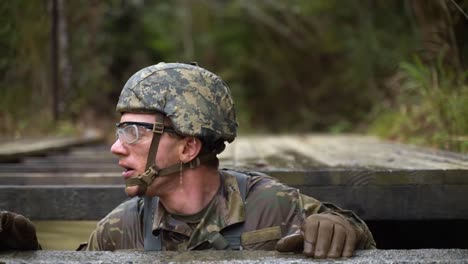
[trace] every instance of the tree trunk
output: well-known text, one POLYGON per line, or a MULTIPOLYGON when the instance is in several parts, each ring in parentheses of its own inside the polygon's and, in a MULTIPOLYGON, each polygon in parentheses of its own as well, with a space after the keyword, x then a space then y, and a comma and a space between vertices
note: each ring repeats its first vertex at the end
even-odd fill
POLYGON ((51 59, 52 83, 51 87, 52 101, 52 106, 51 113, 52 111, 53 120, 56 121, 59 119, 59 93, 60 89, 59 72, 59 65, 58 60, 59 62, 58 41, 58 0, 51 0, 51 59))
POLYGON ((59 104, 59 112, 61 116, 66 110, 66 102, 70 97, 72 92, 71 89, 71 78, 72 68, 70 63, 68 51, 69 51, 69 42, 68 25, 66 15, 66 1, 62 0, 57 0, 58 8, 58 38, 59 68, 59 80, 61 83, 61 89, 58 100, 59 104))

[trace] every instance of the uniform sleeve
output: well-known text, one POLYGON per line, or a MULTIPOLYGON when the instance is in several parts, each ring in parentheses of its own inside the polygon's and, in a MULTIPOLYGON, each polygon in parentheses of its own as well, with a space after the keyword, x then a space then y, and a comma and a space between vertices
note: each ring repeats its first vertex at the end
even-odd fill
POLYGON ((274 250, 278 240, 285 236, 298 230, 302 222, 303 216, 299 201, 299 194, 296 189, 284 185, 273 179, 264 177, 252 177, 251 185, 246 199, 245 208, 245 220, 241 239, 243 248, 250 250, 274 250))
POLYGON ((333 214, 344 218, 356 228, 356 231, 362 234, 362 239, 358 242, 357 249, 370 249, 375 248, 375 242, 370 231, 365 223, 351 211, 344 210, 332 204, 327 203, 323 203, 318 200, 308 196, 300 194, 300 190, 285 185, 271 178, 263 177, 252 177, 250 184, 245 206, 245 212, 246 218, 244 224, 244 231, 242 235, 242 244, 244 249, 265 250, 274 250, 277 241, 281 238, 299 231, 305 218, 313 214, 333 214))
POLYGON ((121 204, 111 212, 97 224, 97 228, 92 233, 88 241, 88 244, 85 250, 94 251, 110 251, 128 249, 143 249, 143 239, 141 219, 142 211, 142 198, 133 198, 121 204))
POLYGON ((302 209, 305 217, 309 216, 313 214, 331 214, 339 216, 345 219, 355 227, 356 232, 362 234, 362 238, 358 243, 356 249, 376 249, 376 244, 372 235, 369 229, 363 220, 362 220, 353 212, 349 210, 344 210, 333 204, 329 203, 323 203, 311 197, 300 194, 300 206, 302 209))

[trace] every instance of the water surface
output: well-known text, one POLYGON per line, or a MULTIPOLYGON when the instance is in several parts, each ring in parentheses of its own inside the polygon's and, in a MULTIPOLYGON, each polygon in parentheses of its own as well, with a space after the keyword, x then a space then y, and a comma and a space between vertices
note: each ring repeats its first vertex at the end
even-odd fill
POLYGON ((37 235, 42 248, 46 250, 75 250, 78 248, 79 244, 87 241, 89 236, 96 226, 97 221, 34 221, 37 231, 37 235))

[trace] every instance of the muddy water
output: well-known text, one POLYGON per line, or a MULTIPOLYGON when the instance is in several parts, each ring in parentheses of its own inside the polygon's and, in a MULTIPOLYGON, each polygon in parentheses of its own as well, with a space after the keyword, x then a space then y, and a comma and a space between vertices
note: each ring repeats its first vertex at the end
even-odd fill
POLYGON ((37 231, 37 235, 42 248, 48 250, 74 250, 78 247, 80 243, 86 242, 90 234, 96 228, 97 221, 34 221, 37 231))

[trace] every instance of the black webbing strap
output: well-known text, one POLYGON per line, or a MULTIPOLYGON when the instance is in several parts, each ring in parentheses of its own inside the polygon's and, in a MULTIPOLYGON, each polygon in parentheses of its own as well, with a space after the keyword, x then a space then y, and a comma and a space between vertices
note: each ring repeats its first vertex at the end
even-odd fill
POLYGON ((152 232, 154 213, 156 211, 159 201, 159 197, 151 197, 145 196, 144 199, 143 223, 144 233, 144 249, 147 251, 161 251, 162 246, 160 237, 161 233, 157 236, 154 236, 152 232))
MULTIPOLYGON (((145 196, 144 201, 143 223, 144 227, 144 249, 147 251, 161 251, 162 247, 161 238, 161 231, 158 236, 154 236, 152 232, 154 213, 157 208, 159 200, 157 196, 152 198, 145 196)), ((226 227, 219 233, 213 233, 209 239, 209 242, 217 249, 223 249, 242 250, 241 243, 241 237, 243 229, 243 222, 226 227)), ((247 192, 247 181, 249 176, 242 173, 229 170, 229 174, 235 175, 238 184, 239 190, 244 205, 247 192)))

